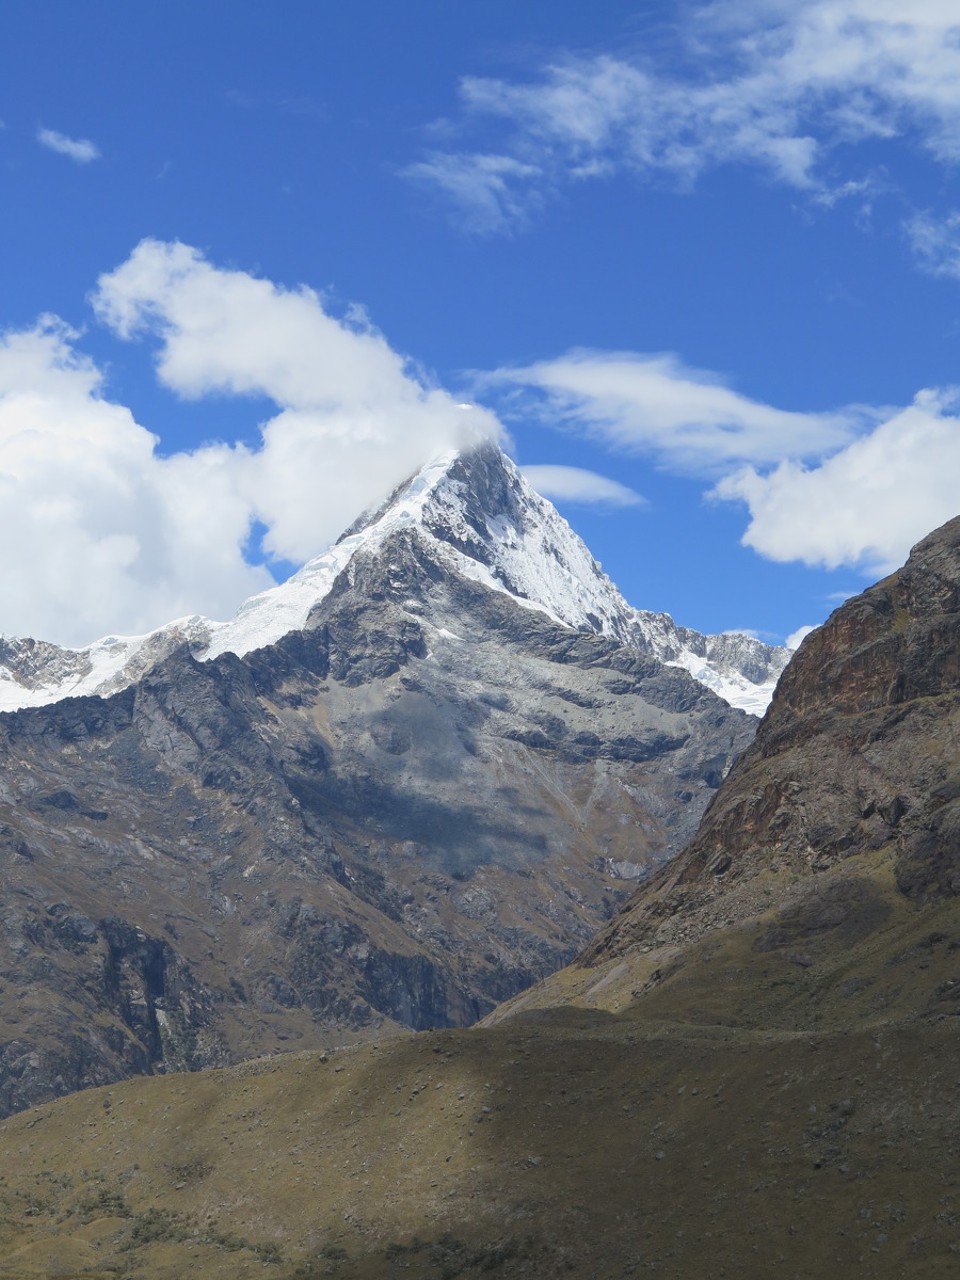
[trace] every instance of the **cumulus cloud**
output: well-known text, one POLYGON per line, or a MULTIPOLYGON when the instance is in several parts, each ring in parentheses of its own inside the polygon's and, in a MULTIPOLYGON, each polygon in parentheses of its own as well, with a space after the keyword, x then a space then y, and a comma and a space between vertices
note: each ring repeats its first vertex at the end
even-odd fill
MULTIPOLYGON (((288 289, 245 272, 218 268, 189 246, 147 240, 99 282, 93 299, 98 316, 123 339, 151 342, 162 382, 179 396, 229 395, 273 402, 255 445, 215 443, 161 457, 156 438, 108 395, 100 371, 77 350, 78 335, 50 316, 27 331, 0 334, 0 533, 11 552, 0 565, 0 629, 81 645, 106 632, 140 632, 189 612, 228 617, 242 598, 270 584, 269 572, 244 556, 252 527, 260 521, 266 555, 299 562, 322 550, 358 515, 435 454, 504 434, 492 412, 459 402, 416 370, 356 311, 339 318, 307 287, 288 289)), ((960 472, 960 396, 951 391, 925 392, 906 410, 847 408, 831 413, 800 413, 757 402, 674 356, 579 351, 521 369, 499 370, 484 382, 510 406, 677 471, 705 477, 715 498, 744 503, 750 515, 744 541, 768 558, 875 572, 894 567, 929 529, 958 512, 955 478, 960 472)), ((536 487, 560 500, 627 506, 643 500, 625 485, 581 468, 540 466, 526 469, 536 487)))
POLYGON ((36 134, 37 141, 46 148, 69 158, 79 164, 86 164, 100 157, 100 150, 92 141, 84 139, 74 139, 58 131, 41 127, 36 134))
POLYGON ((430 178, 488 230, 523 218, 528 200, 565 183, 625 171, 691 184, 708 168, 731 163, 750 163, 786 185, 821 197, 835 188, 848 189, 849 178, 827 180, 824 160, 867 140, 900 139, 919 144, 936 162, 953 166, 960 158, 960 19, 954 5, 937 0, 815 0, 719 0, 690 9, 678 30, 671 66, 642 52, 634 57, 558 57, 525 82, 469 76, 460 83, 461 136, 483 130, 484 151, 464 147, 433 154, 416 176, 430 178), (500 174, 494 205, 484 171, 500 174))
POLYGON ((802 625, 789 635, 786 638, 784 642, 786 648, 790 650, 796 650, 807 636, 817 629, 815 625, 802 625))
POLYGON ((101 277, 93 300, 98 316, 123 338, 158 338, 157 375, 166 386, 188 398, 214 393, 267 396, 280 411, 261 426, 262 444, 256 451, 233 451, 234 478, 256 518, 268 526, 263 546, 270 555, 300 562, 331 542, 354 517, 437 452, 499 436, 497 418, 479 407, 460 404, 444 390, 428 385, 360 316, 341 320, 327 313, 319 296, 310 288, 287 289, 244 272, 216 267, 189 245, 145 240, 119 268, 101 277))
POLYGON ((220 270, 185 245, 146 241, 116 270, 101 277, 94 300, 98 313, 120 336, 158 341, 158 374, 173 391, 192 398, 213 393, 267 397, 276 404, 256 447, 219 442, 161 457, 157 440, 124 406, 109 401, 99 369, 77 351, 77 335, 52 316, 29 330, 0 334, 0 535, 9 551, 0 564, 0 629, 79 646, 103 634, 143 632, 189 612, 228 617, 244 597, 273 583, 265 566, 249 564, 244 553, 254 521, 263 522, 266 554, 298 562, 324 549, 361 512, 437 453, 499 435, 497 418, 428 384, 367 323, 333 318, 309 288, 288 290, 243 272, 220 270))
POLYGON ((960 397, 956 391, 922 392, 912 405, 891 416, 867 434, 812 467, 788 458, 766 475, 749 466, 722 479, 713 491, 717 497, 745 502, 751 517, 743 542, 768 558, 836 568, 846 564, 873 575, 891 571, 903 561, 911 546, 933 528, 960 513, 956 476, 960 475, 960 420, 956 412, 960 397))
POLYGON ((646 501, 640 494, 619 482, 587 469, 562 465, 528 465, 521 468, 524 475, 533 487, 545 497, 563 502, 614 508, 641 505, 646 501))
POLYGON ((68 643, 84 644, 108 630, 137 633, 194 610, 199 600, 211 613, 231 612, 240 598, 271 583, 266 570, 246 564, 241 551, 249 527, 249 511, 229 476, 230 450, 218 446, 168 460, 156 456, 157 439, 134 420, 128 409, 104 399, 99 371, 72 348, 74 334, 55 319, 46 318, 29 331, 0 335, 0 536, 7 551, 0 566, 0 629, 68 643))
POLYGON ((727 387, 717 375, 685 366, 677 355, 573 351, 562 357, 523 368, 499 370, 482 380, 488 387, 515 388, 523 411, 537 413, 551 424, 584 432, 615 448, 652 455, 671 467, 702 473, 729 466, 732 462, 773 463, 787 456, 815 457, 852 439, 869 411, 857 407, 824 414, 786 411, 749 398, 727 387))

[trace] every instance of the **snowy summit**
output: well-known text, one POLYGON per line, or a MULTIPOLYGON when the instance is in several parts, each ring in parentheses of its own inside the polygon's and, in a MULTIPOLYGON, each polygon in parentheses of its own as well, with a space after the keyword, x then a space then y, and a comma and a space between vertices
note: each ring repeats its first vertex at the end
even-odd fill
POLYGON ((31 638, 0 640, 0 711, 43 705, 71 696, 108 695, 134 682, 141 674, 179 646, 188 645, 196 660, 210 660, 226 652, 241 655, 274 643, 289 632, 305 627, 315 606, 328 595, 340 573, 351 575, 359 562, 377 552, 400 529, 413 530, 429 557, 446 571, 496 590, 568 627, 607 636, 683 668, 733 706, 759 716, 764 710, 790 653, 743 635, 707 636, 677 625, 668 615, 639 610, 629 605, 558 511, 531 487, 517 468, 496 446, 487 444, 466 452, 450 451, 437 456, 397 490, 377 512, 361 517, 330 549, 310 561, 287 581, 245 601, 231 620, 219 623, 196 615, 179 619, 143 636, 109 636, 81 649, 67 649, 31 638))

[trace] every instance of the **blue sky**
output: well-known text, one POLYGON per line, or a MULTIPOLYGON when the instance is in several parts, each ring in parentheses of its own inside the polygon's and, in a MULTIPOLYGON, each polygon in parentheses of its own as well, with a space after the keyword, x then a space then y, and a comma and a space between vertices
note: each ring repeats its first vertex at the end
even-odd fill
POLYGON ((0 302, 0 534, 10 549, 0 570, 0 631, 81 644, 103 633, 141 631, 185 612, 228 615, 243 597, 323 548, 360 509, 439 448, 497 434, 558 505, 631 601, 708 632, 742 627, 779 641, 901 561, 915 540, 960 509, 957 349, 960 344, 960 15, 945 0, 739 0, 710 4, 380 2, 259 4, 153 3, 6 2, 0 15, 0 302))

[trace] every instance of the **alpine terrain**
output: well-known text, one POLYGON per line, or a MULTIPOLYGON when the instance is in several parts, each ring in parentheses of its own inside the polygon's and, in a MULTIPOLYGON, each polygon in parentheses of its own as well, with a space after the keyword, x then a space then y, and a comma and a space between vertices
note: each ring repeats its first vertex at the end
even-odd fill
POLYGON ((135 640, 109 639, 78 652, 26 640, 4 642, 6 713, 0 716, 0 854, 5 890, 0 911, 0 1111, 6 1113, 68 1091, 138 1073, 229 1064, 264 1053, 364 1039, 397 1030, 466 1025, 571 959, 644 876, 682 848, 719 783, 754 735, 756 720, 720 697, 759 707, 786 656, 745 637, 703 637, 628 606, 554 508, 534 493, 500 450, 487 447, 433 462, 287 584, 249 601, 229 624, 190 619, 135 640))
POLYGON ((133 683, 149 668, 184 644, 201 661, 229 652, 242 656, 302 627, 355 558, 361 563, 402 531, 412 534, 423 553, 443 571, 503 593, 569 627, 602 635, 684 669, 735 707, 762 715, 789 654, 783 647, 769 646, 741 633, 707 636, 676 624, 668 615, 631 608, 556 510, 531 488, 499 448, 488 444, 465 455, 442 455, 399 489, 379 512, 363 515, 332 549, 311 561, 285 583, 246 601, 232 621, 221 624, 199 616, 184 617, 145 636, 104 638, 78 651, 34 639, 0 638, 0 711, 47 704, 69 696, 109 694, 133 683))
POLYGON ((953 1277, 960 1248, 958 1013, 960 1006, 960 753, 960 519, 919 543, 904 568, 840 609, 795 654, 755 738, 717 790, 691 843, 648 881, 572 965, 504 1004, 475 1028, 402 1035, 331 1051, 274 1056, 224 1071, 127 1081, 34 1108, 0 1125, 3 1275, 310 1278, 465 1277, 749 1277, 953 1277))

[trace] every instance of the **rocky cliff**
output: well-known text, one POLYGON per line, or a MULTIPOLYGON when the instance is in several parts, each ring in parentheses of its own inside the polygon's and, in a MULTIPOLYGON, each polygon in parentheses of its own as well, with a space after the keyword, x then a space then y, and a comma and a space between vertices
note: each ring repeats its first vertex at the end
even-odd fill
POLYGON ((899 892, 914 901, 955 895, 960 889, 960 760, 956 751, 960 718, 960 519, 944 526, 915 547, 905 568, 839 608, 825 625, 808 637, 785 673, 758 735, 713 803, 693 843, 633 908, 594 948, 619 949, 643 921, 679 914, 698 929, 710 922, 711 901, 730 902, 763 872, 808 878, 829 870, 855 872, 860 857, 882 851, 888 856, 899 892))

